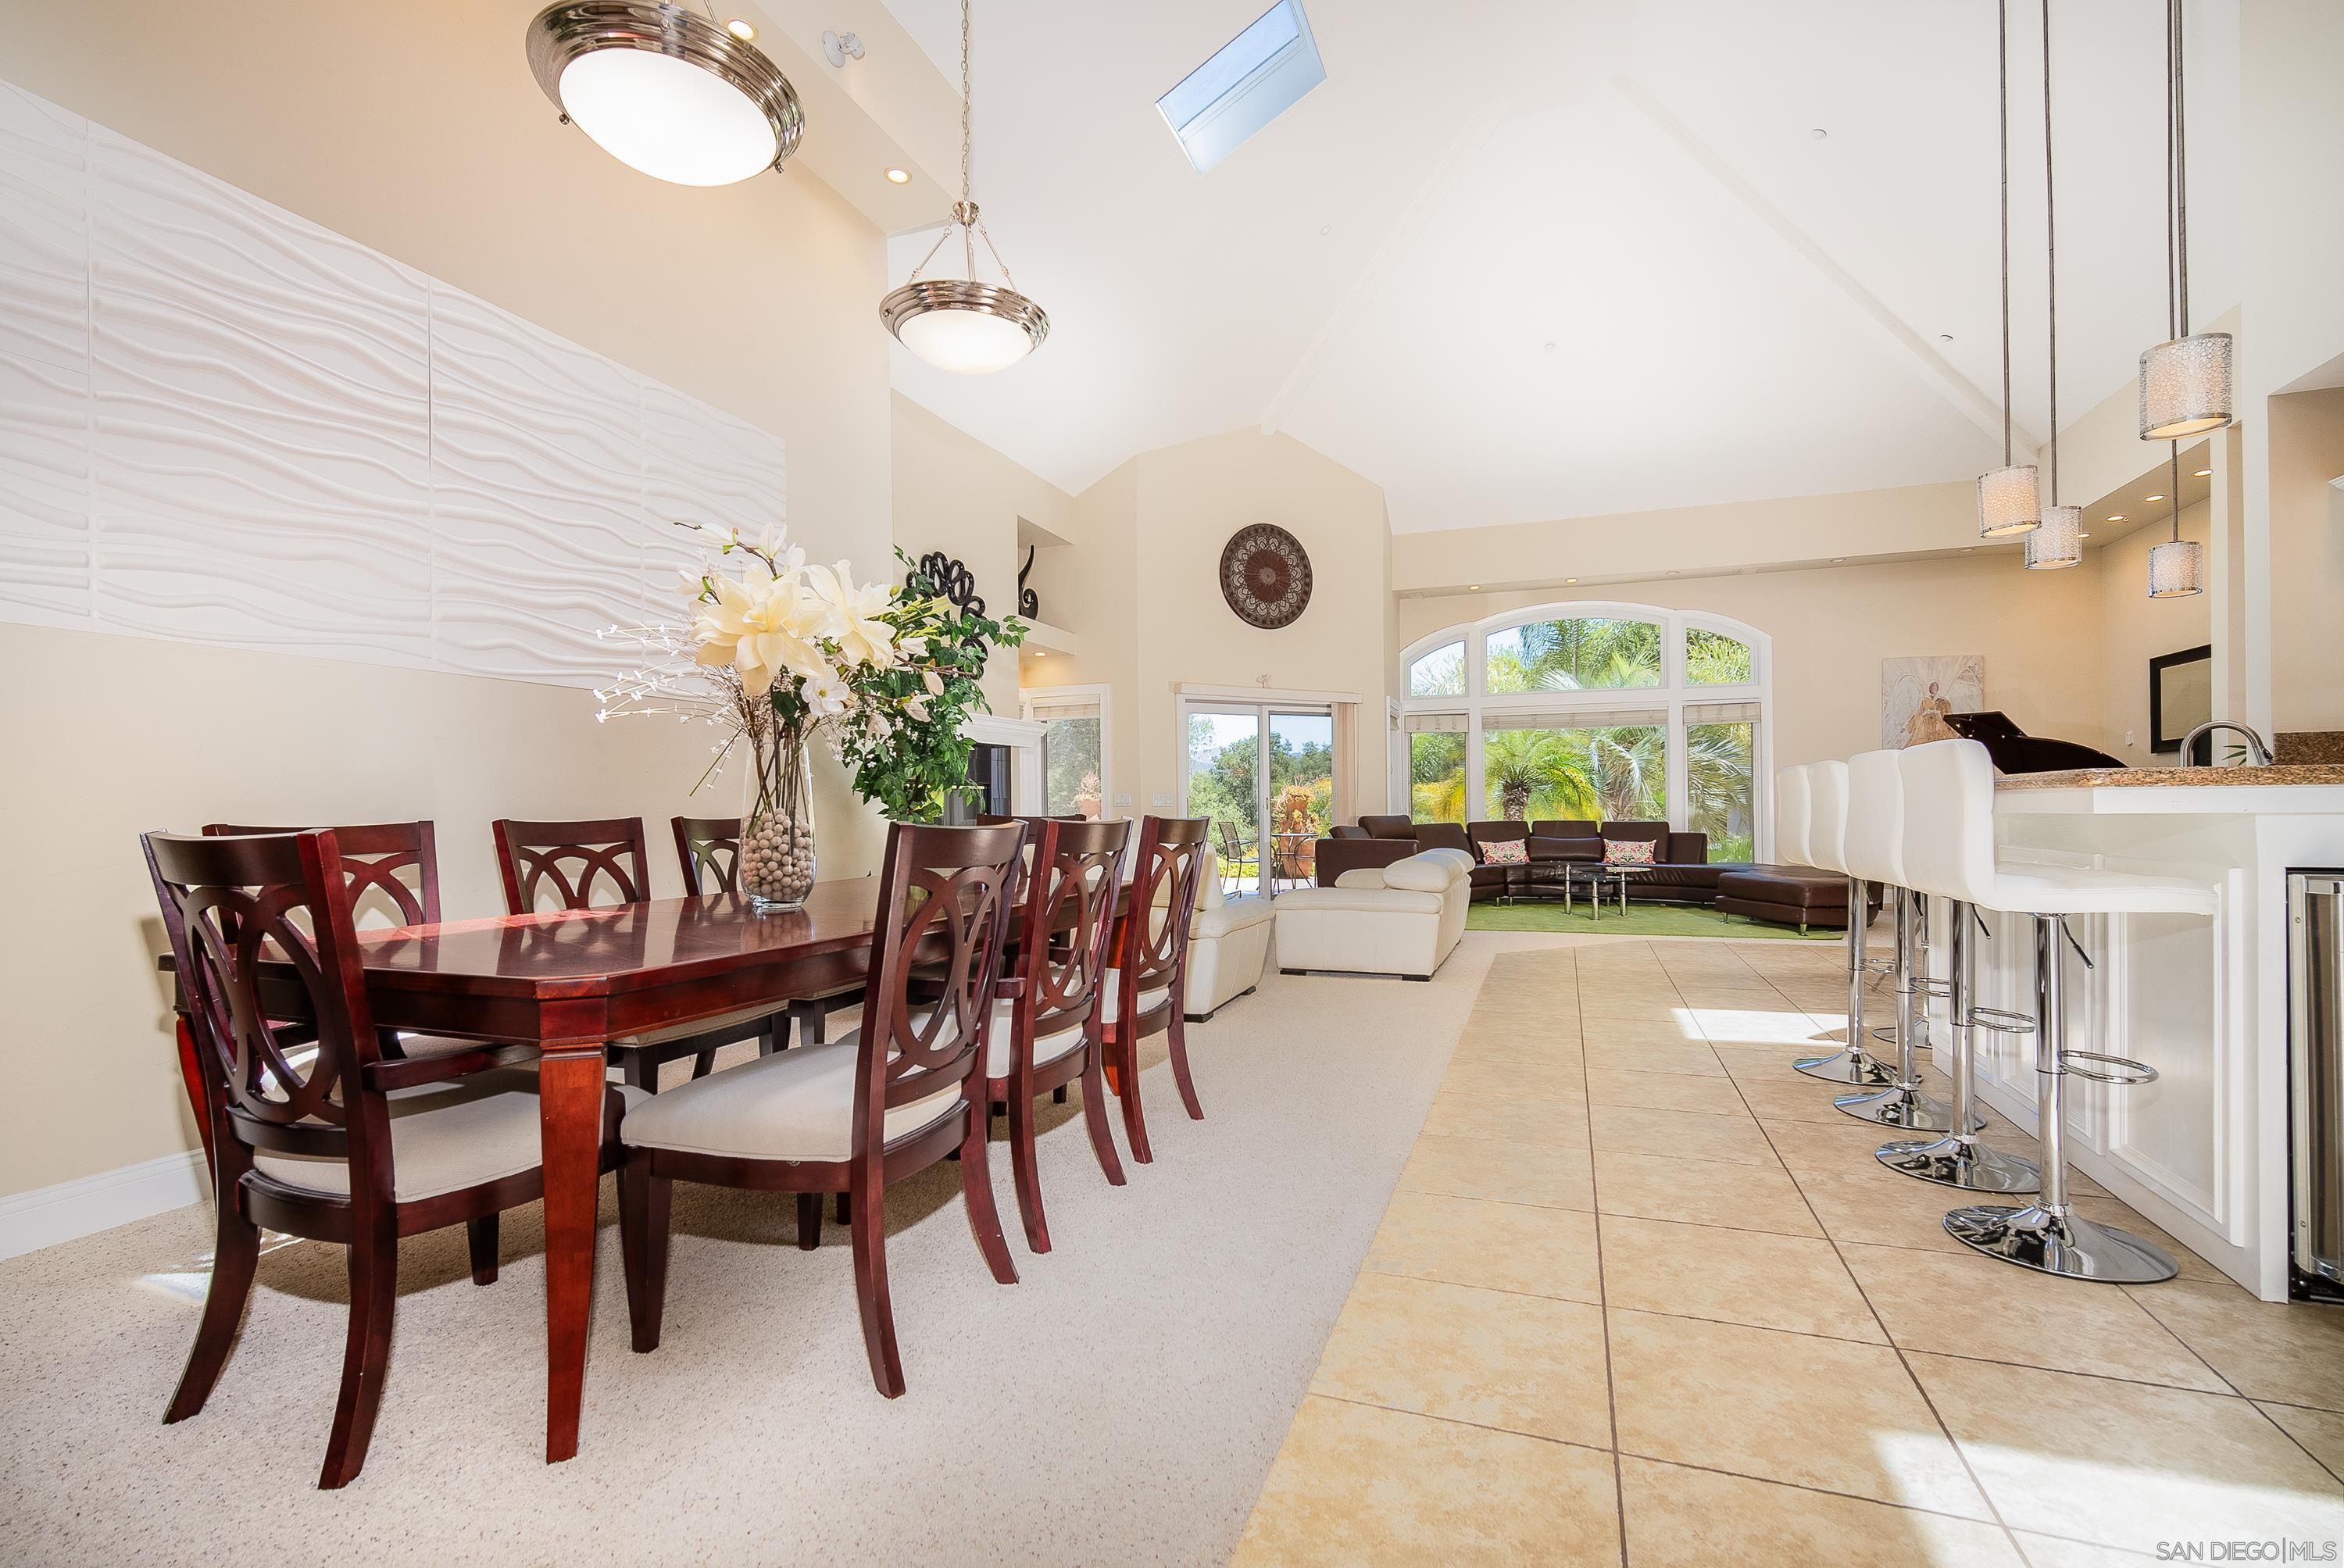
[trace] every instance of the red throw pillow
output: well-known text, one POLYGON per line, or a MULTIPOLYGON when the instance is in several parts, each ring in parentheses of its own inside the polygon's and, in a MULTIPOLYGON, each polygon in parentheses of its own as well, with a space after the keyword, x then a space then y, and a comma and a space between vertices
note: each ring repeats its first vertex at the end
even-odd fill
POLYGON ((1523 865, 1528 864, 1527 843, 1521 839, 1482 841, 1480 846, 1484 863, 1490 865, 1523 865))
POLYGON ((1608 866, 1648 866, 1655 864, 1655 844, 1650 840, 1606 840, 1603 863, 1608 866))

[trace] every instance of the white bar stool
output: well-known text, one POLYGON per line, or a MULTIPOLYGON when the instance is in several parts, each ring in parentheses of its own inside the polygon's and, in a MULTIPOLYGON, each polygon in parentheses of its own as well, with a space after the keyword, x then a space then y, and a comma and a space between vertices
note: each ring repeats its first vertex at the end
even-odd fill
MULTIPOLYGON (((1864 1017, 1864 988, 1870 975, 1893 973, 1893 959, 1871 960, 1866 954, 1870 888, 1864 881, 1850 874, 1848 884, 1846 1049, 1792 1063, 1798 1072, 1832 1082, 1870 1087, 1888 1083, 1894 1076, 1894 1066, 1873 1056, 1867 1048, 1864 1017)), ((1808 810, 1803 843, 1809 863, 1820 869, 1849 873, 1844 849, 1848 793, 1846 763, 1832 760, 1813 764, 1803 771, 1802 795, 1808 810)))
POLYGON ((1975 948, 1971 926, 1985 929, 1972 905, 1962 898, 1958 841, 1932 813, 1919 807, 1909 776, 1926 746, 1894 754, 1904 782, 1904 869, 1915 893, 1947 903, 1950 962, 1948 997, 1954 1057, 1951 1130, 1938 1139, 1890 1142, 1875 1152, 1881 1164, 1917 1179, 1969 1190, 2021 1194, 2038 1192, 2041 1174, 2035 1161, 1993 1149, 1976 1136, 1975 1032, 1981 1027, 2009 1033, 2032 1033, 2033 1022, 2024 1016, 1975 1006, 1975 948))
POLYGON ((1945 864, 1931 870, 1950 883, 1949 894, 1985 908, 2030 916, 2034 926, 2034 1033, 2036 1053, 2040 1194, 2026 1207, 1978 1206, 1955 1209, 1945 1219, 1947 1233, 1978 1251, 2031 1269, 2071 1278, 2144 1284, 2175 1277, 2177 1265, 2147 1240, 2075 1214, 2067 1191, 2064 1154, 2066 1082, 2073 1075, 2118 1086, 2153 1082, 2156 1069, 2125 1057, 2066 1047, 2063 968, 2066 916, 2084 914, 2216 914, 2219 900, 2213 886, 2187 880, 2064 867, 1998 865, 1994 847, 1994 770, 1982 744, 1957 739, 1911 749, 1903 762, 1908 811, 1945 839, 1945 864))
POLYGON ((1918 1056, 1926 1025, 1918 1000, 1932 990, 1925 975, 1925 898, 1911 890, 1904 862, 1905 802, 1897 753, 1882 750, 1859 754, 1848 764, 1848 808, 1844 846, 1847 868, 1853 875, 1886 885, 1895 902, 1896 1068, 1894 1077, 1882 1089, 1837 1096, 1834 1105, 1847 1114, 1887 1127, 1934 1132, 1951 1130, 1951 1107, 1924 1090, 1918 1056))

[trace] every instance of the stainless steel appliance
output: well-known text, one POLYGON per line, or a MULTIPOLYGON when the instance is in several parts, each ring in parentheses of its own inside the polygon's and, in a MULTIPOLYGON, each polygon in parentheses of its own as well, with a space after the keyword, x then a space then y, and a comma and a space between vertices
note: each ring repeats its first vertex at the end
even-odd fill
POLYGON ((2288 875, 2288 979, 2293 1242, 2290 1294, 2335 1300, 2344 1296, 2344 872, 2299 872, 2288 875))

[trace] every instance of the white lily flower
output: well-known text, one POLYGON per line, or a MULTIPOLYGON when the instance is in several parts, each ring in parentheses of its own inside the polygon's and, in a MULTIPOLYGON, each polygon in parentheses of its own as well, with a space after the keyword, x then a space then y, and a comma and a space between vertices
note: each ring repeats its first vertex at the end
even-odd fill
POLYGON ((945 689, 944 682, 936 671, 930 669, 923 672, 924 684, 930 695, 943 695, 945 689))
POLYGON ((898 657, 894 630, 877 618, 887 610, 892 599, 891 590, 882 584, 854 586, 850 564, 842 561, 834 570, 817 565, 804 568, 804 580, 813 598, 821 602, 829 616, 823 633, 837 643, 841 655, 850 663, 884 669, 894 666, 898 657))

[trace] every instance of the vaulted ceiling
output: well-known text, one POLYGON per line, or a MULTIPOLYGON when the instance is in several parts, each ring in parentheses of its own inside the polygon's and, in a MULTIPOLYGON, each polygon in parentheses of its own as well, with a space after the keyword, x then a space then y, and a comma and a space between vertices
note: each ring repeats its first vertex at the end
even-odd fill
MULTIPOLYGON (((1094 0, 979 0, 975 11, 975 195, 1019 285, 1052 313, 1050 342, 1011 371, 965 380, 894 352, 899 389, 1061 486, 1077 491, 1136 452, 1247 425, 1286 430, 1385 487, 1397 530, 1461 527, 1967 478, 1999 461, 2001 386, 1994 1, 1688 0, 1305 0, 1329 78, 1207 175, 1191 170, 1153 101, 1258 15, 1268 0, 1105 5, 1094 0)), ((2062 423, 2120 388, 2166 323, 2163 9, 2145 0, 2053 0, 2062 423)), ((2236 0, 2190 0, 2191 304, 2199 325, 2235 302, 2236 0)), ((2014 407, 2022 448, 2046 434, 2040 10, 2011 4, 2014 407)), ((959 71, 956 0, 887 0, 890 10, 950 79, 959 71)), ((899 280, 935 240, 933 228, 891 240, 892 276, 899 280)))

